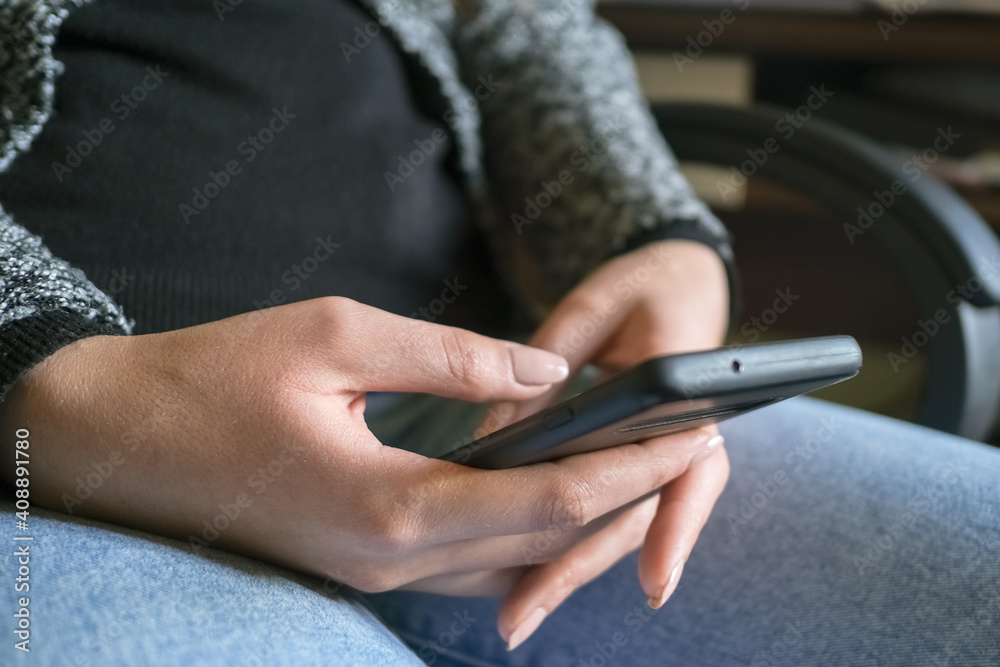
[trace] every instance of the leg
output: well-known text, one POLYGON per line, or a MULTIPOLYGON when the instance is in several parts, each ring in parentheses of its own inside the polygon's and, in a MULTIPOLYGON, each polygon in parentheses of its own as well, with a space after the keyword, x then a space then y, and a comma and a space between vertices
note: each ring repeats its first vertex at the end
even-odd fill
POLYGON ((206 548, 195 554, 184 543, 31 507, 28 531, 16 530, 13 503, 0 502, 0 541, 3 545, 2 620, 4 641, 0 651, 0 664, 65 665, 275 665, 279 664, 420 665, 419 660, 349 591, 249 559, 206 548), (30 654, 14 648, 19 597, 29 597, 30 654), (13 551, 27 544, 29 551, 25 580, 31 588, 17 593, 14 588, 20 565, 13 551), (30 534, 32 541, 14 541, 30 534))
POLYGON ((372 598, 381 615, 429 664, 574 666, 645 665, 989 665, 1000 665, 1000 484, 1000 451, 899 422, 808 399, 795 399, 723 425, 734 474, 688 562, 675 596, 658 612, 649 611, 637 582, 635 556, 630 557, 564 603, 520 649, 508 654, 495 630, 496 601, 398 592, 372 598))

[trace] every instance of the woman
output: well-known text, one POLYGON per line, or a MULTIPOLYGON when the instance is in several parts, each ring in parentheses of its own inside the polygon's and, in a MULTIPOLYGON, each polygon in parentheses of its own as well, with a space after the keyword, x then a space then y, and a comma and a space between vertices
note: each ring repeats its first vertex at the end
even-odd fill
MULTIPOLYGON (((61 29, 55 53, 66 65, 53 115, 47 119, 54 68, 43 41, 69 8, 60 3, 17 3, 5 16, 14 38, 3 79, 12 99, 0 199, 12 217, 3 230, 6 308, 0 328, 8 393, 0 413, 6 435, 27 428, 32 458, 31 500, 75 518, 37 512, 38 544, 58 544, 61 556, 39 562, 37 580, 61 586, 61 600, 39 598, 35 650, 108 662, 217 660, 389 664, 417 660, 364 611, 354 593, 408 589, 372 601, 422 659, 547 664, 804 661, 822 654, 834 633, 855 638, 876 658, 899 654, 889 600, 879 605, 880 629, 838 612, 861 609, 857 596, 900 590, 899 579, 847 588, 841 601, 826 595, 849 548, 861 548, 880 520, 906 505, 908 485, 876 486, 877 509, 834 550, 830 536, 807 530, 817 522, 839 527, 859 481, 933 476, 940 447, 968 469, 946 495, 957 534, 985 516, 991 454, 924 433, 909 455, 891 446, 876 465, 865 442, 911 431, 806 402, 742 422, 746 466, 732 493, 766 488, 771 515, 721 525, 741 542, 700 544, 705 564, 687 560, 729 473, 728 457, 716 433, 699 431, 514 471, 479 472, 424 457, 451 448, 472 425, 491 430, 548 402, 586 363, 617 370, 654 355, 715 346, 725 332, 731 259, 725 232, 685 186, 642 103, 621 40, 579 3, 416 3, 280 2, 150 3, 109 0, 73 10, 61 29), (785 495, 775 476, 796 439, 805 441, 823 425, 827 443, 785 495), (776 571, 776 553, 823 554, 823 567, 776 571), (697 572, 690 599, 652 615, 676 590, 686 563, 697 572), (453 403, 401 396, 396 391, 494 404, 485 418, 453 403), (105 576, 78 555, 105 549, 121 576, 105 576), (297 582, 287 571, 211 551, 215 546, 322 578, 297 582), (527 345, 513 344, 520 322, 549 309, 527 345), (638 546, 638 584, 649 607, 634 608, 634 560, 605 572, 638 546), (178 541, 111 532, 80 516, 149 531, 178 541), (594 579, 602 604, 563 599, 594 579), (87 279, 52 257, 12 220, 42 237, 55 255, 83 269, 87 279), (504 595, 499 611, 488 602, 423 595, 504 595), (816 488, 837 489, 838 506, 825 507, 816 488), (805 509, 804 516, 776 518, 788 507, 805 509), (744 629, 720 641, 718 627, 744 629), (809 584, 776 586, 800 575, 809 584)), ((995 529, 983 525, 959 551, 963 581, 920 591, 996 591, 996 575, 978 559, 998 542, 995 529)), ((941 555, 944 537, 924 530, 910 546, 941 555)), ((982 656, 990 638, 979 626, 958 650, 982 656)), ((926 621, 954 618, 956 607, 941 604, 926 621)), ((861 654, 845 645, 832 661, 861 654)))

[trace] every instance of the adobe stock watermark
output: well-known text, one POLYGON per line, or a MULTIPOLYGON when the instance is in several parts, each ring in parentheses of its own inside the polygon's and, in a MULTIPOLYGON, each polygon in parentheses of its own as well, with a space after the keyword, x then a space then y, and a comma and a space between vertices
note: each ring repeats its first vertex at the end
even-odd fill
POLYGON ((13 645, 15 649, 30 654, 32 613, 31 598, 31 547, 34 543, 35 535, 25 533, 31 529, 32 521, 30 515, 31 500, 30 483, 30 462, 31 434, 27 428, 16 428, 13 434, 15 438, 14 447, 7 452, 14 460, 14 479, 13 483, 15 500, 14 504, 16 511, 11 519, 13 524, 21 533, 13 536, 13 556, 11 563, 17 570, 12 569, 13 590, 21 595, 15 597, 17 610, 12 614, 14 627, 13 632, 16 638, 13 645))
MULTIPOLYGON (((525 207, 522 214, 516 212, 511 214, 510 218, 517 234, 522 234, 525 227, 530 225, 557 199, 574 183, 575 177, 570 170, 560 170, 553 180, 539 182, 539 188, 534 196, 524 197, 525 207)), ((611 140, 620 135, 625 128, 620 114, 603 128, 598 129, 596 136, 587 143, 579 145, 570 156, 570 164, 576 168, 577 173, 583 173, 597 160, 610 149, 611 140)))
POLYGON ((646 248, 647 257, 643 264, 616 282, 613 287, 615 298, 607 298, 586 313, 584 322, 571 327, 567 336, 556 345, 555 352, 565 357, 582 348, 588 340, 598 333, 610 316, 617 312, 622 303, 628 302, 644 284, 650 280, 655 272, 667 264, 671 256, 671 250, 659 244, 652 244, 646 248))
POLYGON ((340 597, 346 585, 342 583, 345 580, 346 576, 342 566, 338 565, 334 574, 327 571, 324 572, 325 576, 321 586, 323 595, 332 599, 336 599, 340 597))
POLYGON ((753 656, 750 662, 750 667, 775 667, 788 664, 790 650, 797 646, 803 637, 801 630, 801 620, 797 619, 786 623, 784 630, 779 638, 773 641, 769 648, 762 650, 753 656))
POLYGON ((107 288, 104 290, 109 296, 114 296, 124 291, 137 277, 136 273, 131 271, 125 266, 120 269, 113 269, 111 278, 108 282, 107 288))
POLYGON ((448 653, 448 649, 477 622, 478 618, 471 615, 469 610, 465 609, 461 613, 457 611, 453 612, 451 621, 446 629, 441 631, 434 640, 426 640, 417 648, 417 654, 428 666, 434 665, 439 657, 448 653))
POLYGON ((190 204, 182 203, 178 206, 179 213, 185 224, 189 224, 192 218, 204 212, 223 190, 229 186, 234 178, 242 173, 244 166, 253 162, 297 116, 288 112, 287 105, 280 110, 273 108, 271 118, 255 134, 249 135, 235 147, 237 154, 243 157, 243 162, 233 158, 227 161, 218 172, 212 170, 208 171, 208 179, 203 186, 192 188, 193 196, 190 204))
POLYGON ((390 16, 400 8, 400 2, 397 0, 374 8, 375 19, 354 27, 352 44, 341 40, 339 47, 346 61, 349 65, 353 58, 361 54, 381 32, 388 22, 390 16))
POLYGON ((906 509, 891 523, 882 525, 876 536, 869 538, 865 544, 868 548, 862 553, 854 556, 852 560, 860 576, 864 576, 868 568, 872 568, 887 554, 896 548, 907 531, 914 526, 921 515, 925 515, 944 500, 949 491, 963 479, 969 470, 967 465, 959 461, 951 460, 938 471, 937 479, 931 484, 916 491, 907 502, 906 509))
MULTIPOLYGON (((393 170, 385 170, 383 176, 391 193, 415 173, 417 169, 447 141, 448 136, 442 128, 435 128, 426 138, 413 140, 416 148, 405 155, 401 154, 397 155, 397 167, 393 170)), ((501 84, 493 80, 492 74, 478 77, 478 84, 472 92, 476 102, 474 107, 478 109, 478 103, 483 101, 492 95, 501 84)), ((458 121, 457 113, 453 108, 443 114, 443 120, 454 128, 458 121)))
MULTIPOLYGON (((801 297, 793 292, 789 286, 783 289, 775 288, 775 298, 770 307, 766 308, 757 316, 752 317, 741 327, 740 332, 751 344, 755 342, 778 321, 780 315, 785 314, 801 297)), ((716 361, 695 377, 685 383, 684 394, 687 399, 692 399, 705 394, 720 378, 731 375, 735 371, 733 353, 738 351, 747 343, 735 342, 725 350, 717 352, 714 357, 716 361)))
POLYGON ((562 195, 566 187, 574 183, 574 175, 568 170, 561 170, 555 180, 541 182, 541 189, 532 197, 525 197, 525 204, 524 215, 513 213, 511 219, 518 234, 522 234, 524 227, 530 225, 540 216, 542 211, 548 208, 556 199, 562 195))
MULTIPOLYGON (((729 196, 738 191, 747 183, 747 179, 753 176, 769 161, 770 157, 781 150, 782 145, 777 137, 769 137, 757 148, 746 149, 747 159, 738 166, 731 166, 728 178, 717 181, 716 186, 723 201, 728 201, 729 196)), ((814 85, 810 87, 810 93, 805 102, 776 121, 774 127, 775 132, 785 141, 791 140, 799 129, 805 126, 822 107, 835 95, 835 91, 829 90, 824 83, 818 87, 814 85)))
POLYGON ((101 487, 116 471, 120 467, 124 464, 125 460, 120 450, 111 451, 107 458, 91 464, 91 469, 76 478, 76 486, 73 494, 63 493, 61 499, 68 514, 72 515, 75 507, 82 504, 84 500, 90 498, 94 491, 101 487))
POLYGON ((888 20, 882 18, 877 21, 876 25, 880 32, 885 42, 888 42, 891 35, 901 29, 908 21, 910 17, 914 14, 925 4, 927 0, 902 0, 894 4, 888 20))
MULTIPOLYGON (((932 655, 930 659, 936 667, 947 667, 952 659, 959 651, 959 647, 968 647, 971 640, 979 633, 984 632, 986 627, 994 625, 1000 620, 1000 595, 993 597, 987 604, 977 607, 973 613, 962 620, 954 633, 948 633, 949 641, 943 650, 932 655)), ((996 628, 992 632, 997 633, 996 628)))
MULTIPOLYGON (((507 402, 502 402, 493 405, 488 409, 481 423, 471 434, 460 439, 451 446, 448 451, 456 454, 451 463, 465 464, 481 446, 475 442, 511 422, 515 409, 514 404, 507 402)), ((425 477, 426 483, 408 497, 406 504, 408 508, 412 510, 420 507, 430 491, 439 488, 441 482, 446 478, 458 474, 462 474, 460 470, 450 466, 444 466, 436 464, 433 471, 425 477)))
POLYGON ((213 0, 212 6, 220 22, 224 22, 227 13, 233 12, 237 7, 243 3, 243 0, 213 0))
POLYGON ((660 610, 654 610, 645 605, 637 605, 623 616, 622 623, 625 629, 614 631, 603 640, 598 639, 593 642, 594 648, 589 656, 580 659, 573 667, 606 667, 612 663, 618 651, 630 643, 631 639, 640 633, 660 610))
POLYGON ((760 338, 762 334, 767 332, 778 320, 780 315, 784 314, 800 299, 800 295, 793 294, 789 286, 783 290, 775 289, 776 297, 770 307, 765 309, 757 316, 752 317, 742 325, 740 332, 750 344, 756 343, 760 338))
POLYGON ((546 555, 558 546, 562 545, 560 538, 567 532, 567 528, 557 526, 548 528, 538 533, 533 542, 527 545, 522 545, 520 549, 523 562, 526 565, 533 565, 543 563, 547 561, 546 555))
MULTIPOLYGON (((897 353, 892 351, 887 353, 887 360, 894 373, 898 373, 901 367, 910 362, 918 353, 923 348, 929 343, 931 339, 939 333, 942 327, 952 321, 951 315, 944 309, 938 309, 932 318, 925 320, 917 320, 917 329, 909 336, 901 337, 902 345, 897 353)), ((955 302, 962 302, 959 298, 955 302)))
POLYGON ((951 125, 946 128, 939 128, 931 146, 920 153, 912 155, 901 167, 906 178, 896 178, 886 190, 873 192, 873 201, 866 207, 858 207, 856 224, 844 223, 843 228, 849 242, 853 245, 857 237, 862 235, 895 204, 897 199, 908 191, 907 181, 915 184, 929 168, 963 136, 953 130, 951 125))
MULTIPOLYGON (((315 245, 311 253, 306 255, 300 262, 293 264, 281 274, 281 283, 286 286, 288 292, 294 292, 301 288, 319 268, 321 264, 327 261, 342 244, 333 242, 330 234, 325 237, 317 236, 315 245)), ((254 308, 258 310, 285 303, 289 297, 284 288, 273 288, 266 299, 253 301, 254 308)))
POLYGON ((542 39, 551 38, 558 35, 556 28, 568 22, 580 17, 582 11, 589 11, 589 5, 588 0, 561 0, 558 4, 547 2, 545 5, 545 20, 547 28, 542 35, 535 34, 542 39))
POLYGON ((138 107, 170 74, 162 70, 160 65, 146 67, 147 73, 137 85, 113 100, 109 107, 110 115, 103 117, 93 128, 80 131, 81 139, 73 145, 66 145, 65 149, 66 153, 63 162, 53 161, 51 166, 56 179, 61 183, 65 177, 82 164, 85 158, 91 155, 119 126, 114 123, 116 118, 119 123, 125 122, 138 107))
POLYGON ((457 128, 460 122, 460 112, 470 113, 478 110, 481 103, 489 99, 496 90, 506 84, 494 80, 492 74, 478 76, 474 87, 469 90, 471 94, 462 98, 454 103, 454 107, 446 111, 441 118, 453 130, 457 128))
POLYGON ((784 456, 785 467, 778 468, 768 477, 756 483, 757 489, 747 497, 741 497, 738 510, 727 514, 727 521, 734 536, 738 535, 739 529, 747 526, 791 480, 793 476, 801 473, 812 460, 820 454, 826 444, 833 440, 840 428, 837 418, 825 417, 820 420, 820 428, 804 442, 789 449, 784 456))
MULTIPOLYGON (((64 492, 60 498, 67 513, 73 516, 75 508, 82 504, 123 466, 126 461, 125 456, 121 449, 114 449, 105 457, 93 462, 74 480, 76 484, 72 494, 64 492)), ((145 418, 121 435, 119 442, 129 452, 134 452, 152 436, 163 422, 169 420, 172 412, 171 404, 162 397, 158 397, 154 400, 152 410, 145 418)))
POLYGON ((706 28, 693 36, 688 36, 687 45, 683 53, 674 50, 672 57, 675 65, 679 72, 683 73, 686 66, 690 65, 704 54, 705 50, 711 48, 717 38, 721 36, 726 27, 734 23, 737 17, 737 13, 745 10, 751 5, 751 0, 729 0, 732 4, 736 5, 736 10, 729 8, 723 9, 719 14, 718 18, 702 20, 702 25, 706 28))
MULTIPOLYGON (((898 351, 887 352, 887 360, 894 373, 898 373, 901 367, 910 362, 946 326, 952 322, 952 316, 947 310, 941 308, 925 320, 917 320, 915 329, 910 335, 901 337, 901 346, 898 351)), ((1000 256, 995 255, 991 258, 981 263, 976 273, 963 283, 958 284, 945 295, 946 302, 957 305, 965 301, 971 301, 977 293, 985 287, 984 279, 990 279, 1000 271, 1000 256)))
POLYGON ((417 311, 411 313, 410 317, 423 319, 430 322, 434 322, 445 310, 447 306, 455 302, 463 291, 468 290, 468 286, 461 283, 459 277, 456 276, 452 279, 445 279, 444 284, 444 288, 441 290, 439 298, 433 299, 425 306, 420 307, 417 311))
POLYGON ((203 520, 200 535, 189 535, 188 542, 191 549, 196 554, 202 548, 208 547, 236 522, 246 509, 250 507, 254 499, 248 491, 253 490, 255 497, 263 494, 270 484, 274 483, 295 461, 293 454, 303 450, 303 446, 286 443, 284 447, 273 455, 272 459, 247 478, 246 489, 235 494, 229 502, 218 503, 219 512, 210 519, 203 520))
POLYGON ((395 192, 397 186, 404 183, 406 179, 413 175, 418 167, 424 164, 427 158, 434 154, 440 145, 446 142, 448 137, 445 131, 440 128, 435 128, 427 138, 414 140, 415 149, 405 156, 401 154, 397 155, 398 165, 395 171, 386 170, 383 175, 390 192, 395 192))

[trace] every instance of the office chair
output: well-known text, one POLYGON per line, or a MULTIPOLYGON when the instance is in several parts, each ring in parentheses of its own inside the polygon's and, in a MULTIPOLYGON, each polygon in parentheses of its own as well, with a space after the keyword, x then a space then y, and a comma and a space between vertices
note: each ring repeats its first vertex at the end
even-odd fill
POLYGON ((762 105, 748 108, 693 104, 663 104, 652 107, 661 130, 680 161, 730 167, 747 161, 747 150, 762 147, 771 138, 781 147, 761 161, 754 174, 809 198, 838 218, 838 224, 858 217, 858 209, 872 206, 874 192, 893 192, 894 199, 863 232, 881 244, 910 288, 922 320, 932 319, 943 308, 951 320, 930 337, 921 352, 927 358, 927 372, 916 421, 922 425, 981 441, 995 431, 1000 410, 1000 270, 988 270, 1000 261, 1000 242, 982 218, 952 190, 926 172, 915 183, 903 168, 903 160, 871 139, 815 118, 803 124, 787 139, 774 130, 788 110, 762 105), (892 190, 897 180, 907 184, 900 194, 892 190), (963 295, 955 292, 957 286, 967 286, 963 295))

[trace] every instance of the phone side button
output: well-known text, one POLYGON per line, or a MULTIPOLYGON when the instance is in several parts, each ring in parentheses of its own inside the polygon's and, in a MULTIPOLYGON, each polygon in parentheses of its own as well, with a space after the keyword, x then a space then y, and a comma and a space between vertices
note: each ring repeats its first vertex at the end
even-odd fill
POLYGON ((543 424, 546 429, 554 429, 563 425, 573 420, 574 413, 571 407, 564 407, 552 411, 544 415, 542 419, 543 424))

